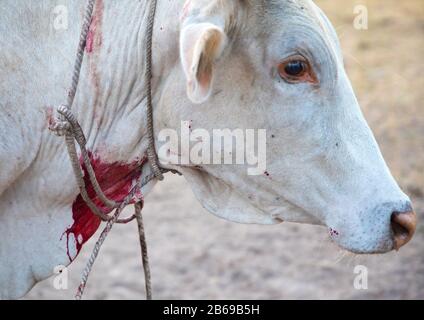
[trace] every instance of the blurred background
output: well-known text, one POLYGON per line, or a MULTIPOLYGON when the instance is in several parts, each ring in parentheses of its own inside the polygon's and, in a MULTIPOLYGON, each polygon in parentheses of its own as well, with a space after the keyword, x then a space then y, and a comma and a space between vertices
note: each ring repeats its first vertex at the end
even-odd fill
MULTIPOLYGON (((344 252, 330 242, 325 228, 313 226, 284 223, 276 226, 259 226, 239 225, 218 219, 201 208, 183 178, 169 175, 147 199, 144 214, 152 271, 154 298, 159 299, 399 299, 424 298, 424 0, 342 0, 317 0, 317 4, 326 12, 339 34, 344 52, 346 67, 366 117, 375 134, 387 162, 399 184, 410 195, 419 218, 419 223, 415 238, 399 252, 376 256, 359 256, 344 252), (364 5, 369 9, 369 30, 356 30, 353 25, 355 5, 364 5), (368 290, 355 290, 353 283, 355 278, 354 269, 357 264, 368 267, 368 290)), ((144 282, 136 224, 125 226, 117 225, 106 240, 92 273, 86 290, 85 299, 144 299, 144 282)), ((98 234, 86 246, 79 258, 69 269, 69 289, 64 291, 54 290, 52 278, 36 286, 26 299, 72 299, 78 285, 84 267, 98 234)))

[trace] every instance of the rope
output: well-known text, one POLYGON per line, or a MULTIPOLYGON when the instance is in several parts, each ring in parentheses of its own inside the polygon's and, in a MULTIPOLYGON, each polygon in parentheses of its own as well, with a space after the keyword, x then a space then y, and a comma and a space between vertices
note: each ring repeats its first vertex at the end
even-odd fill
POLYGON ((135 203, 135 213, 127 219, 119 219, 123 209, 132 202, 137 191, 142 189, 146 184, 155 179, 164 180, 163 174, 169 171, 160 167, 155 148, 153 121, 152 90, 152 44, 154 23, 157 4, 157 0, 151 0, 150 4, 146 40, 146 70, 145 77, 147 96, 147 134, 148 144, 147 155, 153 174, 149 175, 142 179, 137 184, 122 202, 118 203, 108 198, 102 190, 95 175, 86 147, 87 141, 83 131, 75 116, 71 112, 78 86, 87 40, 87 36, 90 28, 94 7, 97 0, 89 0, 85 13, 72 78, 71 87, 68 93, 67 104, 59 106, 57 110, 58 117, 49 129, 59 136, 65 136, 65 141, 74 174, 81 196, 91 211, 103 221, 107 223, 98 240, 83 273, 82 279, 75 296, 78 301, 82 298, 89 276, 102 245, 115 223, 125 224, 135 219, 137 220, 144 273, 145 274, 146 296, 148 300, 152 299, 151 277, 147 251, 147 247, 141 211, 143 207, 142 203, 135 203), (91 184, 97 196, 104 205, 116 211, 112 216, 104 214, 89 197, 84 179, 84 174, 79 160, 75 142, 77 143, 81 152, 82 159, 91 184))
MULTIPOLYGON (((150 175, 140 180, 116 210, 110 221, 108 221, 105 227, 95 245, 91 255, 83 272, 82 278, 75 297, 76 300, 81 300, 83 295, 93 266, 101 248, 106 238, 110 232, 114 224, 118 222, 118 219, 123 210, 132 200, 136 192, 146 185, 156 177, 154 175, 150 175)), ((137 218, 139 233, 140 245, 142 253, 142 258, 145 275, 146 293, 146 299, 150 301, 152 296, 151 289, 151 283, 150 268, 148 263, 147 248, 143 224, 141 216, 141 210, 143 206, 142 202, 135 204, 135 215, 137 218)))
POLYGON ((101 247, 112 228, 122 211, 122 208, 118 208, 112 218, 112 220, 108 221, 106 226, 102 232, 98 240, 95 245, 94 249, 84 270, 81 281, 76 293, 75 298, 77 300, 81 300, 85 290, 87 282, 93 266, 97 257, 101 247))
POLYGON ((145 282, 146 298, 148 300, 152 300, 152 295, 151 276, 149 262, 145 233, 142 214, 143 203, 142 202, 135 204, 135 214, 137 221, 139 234, 139 238, 141 246, 140 245, 142 259, 145 278, 145 282))
POLYGON ((163 175, 158 162, 157 154, 156 154, 154 137, 153 120, 152 93, 152 85, 151 81, 152 77, 152 44, 154 23, 156 11, 157 4, 157 0, 151 0, 148 21, 146 41, 146 72, 145 74, 146 78, 147 102, 147 137, 149 144, 147 151, 148 159, 154 173, 157 179, 161 181, 164 179, 163 175))
POLYGON ((67 105, 71 108, 73 104, 77 89, 80 77, 80 73, 85 51, 87 39, 88 34, 92 20, 92 16, 96 0, 89 0, 84 17, 83 24, 78 47, 76 60, 74 66, 74 72, 73 74, 71 88, 68 94, 67 105))

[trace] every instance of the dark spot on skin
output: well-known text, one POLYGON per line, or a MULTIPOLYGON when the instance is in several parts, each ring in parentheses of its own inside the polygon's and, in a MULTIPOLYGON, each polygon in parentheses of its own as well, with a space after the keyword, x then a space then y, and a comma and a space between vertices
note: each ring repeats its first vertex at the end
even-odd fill
POLYGON ((330 236, 334 237, 335 236, 339 236, 339 232, 337 230, 330 228, 329 229, 330 236))
POLYGON ((220 94, 220 92, 221 94, 223 90, 218 90, 214 92, 214 96, 216 96, 220 94))

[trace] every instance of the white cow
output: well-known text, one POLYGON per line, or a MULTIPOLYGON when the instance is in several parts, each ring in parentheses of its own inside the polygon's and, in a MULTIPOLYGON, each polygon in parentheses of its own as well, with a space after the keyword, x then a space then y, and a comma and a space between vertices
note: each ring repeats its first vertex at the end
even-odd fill
MULTIPOLYGON (((286 221, 327 225, 331 238, 341 247, 356 253, 383 253, 400 247, 411 238, 415 228, 415 218, 409 198, 401 191, 386 166, 373 135, 364 119, 343 66, 342 53, 333 27, 317 6, 308 0, 181 0, 169 1, 159 0, 154 31, 153 63, 154 123, 156 134, 165 129, 179 130, 182 120, 188 120, 193 127, 209 130, 224 128, 255 128, 267 130, 267 168, 262 175, 248 175, 243 165, 168 165, 183 173, 201 203, 213 214, 236 222, 270 224, 286 221)), ((63 103, 68 88, 86 1, 63 0, 60 8, 55 0, 29 1, 2 0, 0 4, 0 297, 5 298, 20 298, 36 283, 50 276, 56 266, 70 264, 101 223, 89 210, 79 195, 63 140, 54 136, 48 129, 53 107, 63 103)), ((140 170, 146 155, 145 56, 144 44, 148 11, 147 1, 129 0, 97 0, 74 110, 87 136, 91 159, 101 185, 109 197, 119 201, 127 194, 137 178, 149 171, 147 166, 140 170)), ((145 196, 152 187, 153 181, 141 191, 145 196)))

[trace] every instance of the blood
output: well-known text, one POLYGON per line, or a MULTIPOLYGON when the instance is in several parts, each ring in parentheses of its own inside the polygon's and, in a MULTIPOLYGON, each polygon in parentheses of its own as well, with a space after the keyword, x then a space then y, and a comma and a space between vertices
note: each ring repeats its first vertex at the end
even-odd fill
POLYGON ((94 27, 93 29, 90 25, 90 29, 87 36, 86 45, 86 49, 87 53, 91 53, 93 52, 94 42, 94 27))
POLYGON ((53 127, 55 123, 53 107, 49 107, 51 106, 45 108, 45 115, 48 129, 53 127))
POLYGON ((189 13, 190 9, 191 0, 187 0, 183 7, 182 14, 181 12, 180 20, 181 22, 185 20, 187 17, 189 13))
POLYGON ((102 29, 104 6, 103 0, 98 0, 95 7, 86 42, 86 50, 89 55, 88 63, 89 65, 89 73, 91 80, 93 92, 93 109, 96 114, 96 109, 101 102, 101 77, 98 68, 100 50, 103 42, 102 29))
MULTIPOLYGON (((118 162, 112 163, 103 163, 98 155, 90 153, 89 157, 98 181, 103 191, 108 198, 118 202, 123 201, 136 184, 142 173, 142 167, 146 160, 144 159, 127 164, 118 162)), ((82 247, 91 237, 97 230, 100 225, 101 221, 97 216, 93 214, 83 199, 79 194, 73 203, 72 208, 73 224, 64 233, 67 238, 67 253, 71 262, 78 255, 82 247), (71 234, 74 236, 77 253, 73 258, 69 251, 70 239, 71 234)), ((108 208, 99 200, 89 179, 85 165, 81 161, 84 174, 84 179, 88 195, 99 209, 105 214, 109 214, 112 210, 108 208)), ((141 191, 138 190, 132 202, 133 203, 142 199, 141 191)))
POLYGON ((329 229, 330 236, 338 236, 339 234, 339 232, 337 230, 330 228, 329 229))
POLYGON ((87 36, 86 43, 86 53, 93 53, 93 51, 101 47, 102 41, 102 36, 101 27, 102 25, 104 7, 103 0, 99 0, 96 4, 93 14, 92 19, 87 36))

